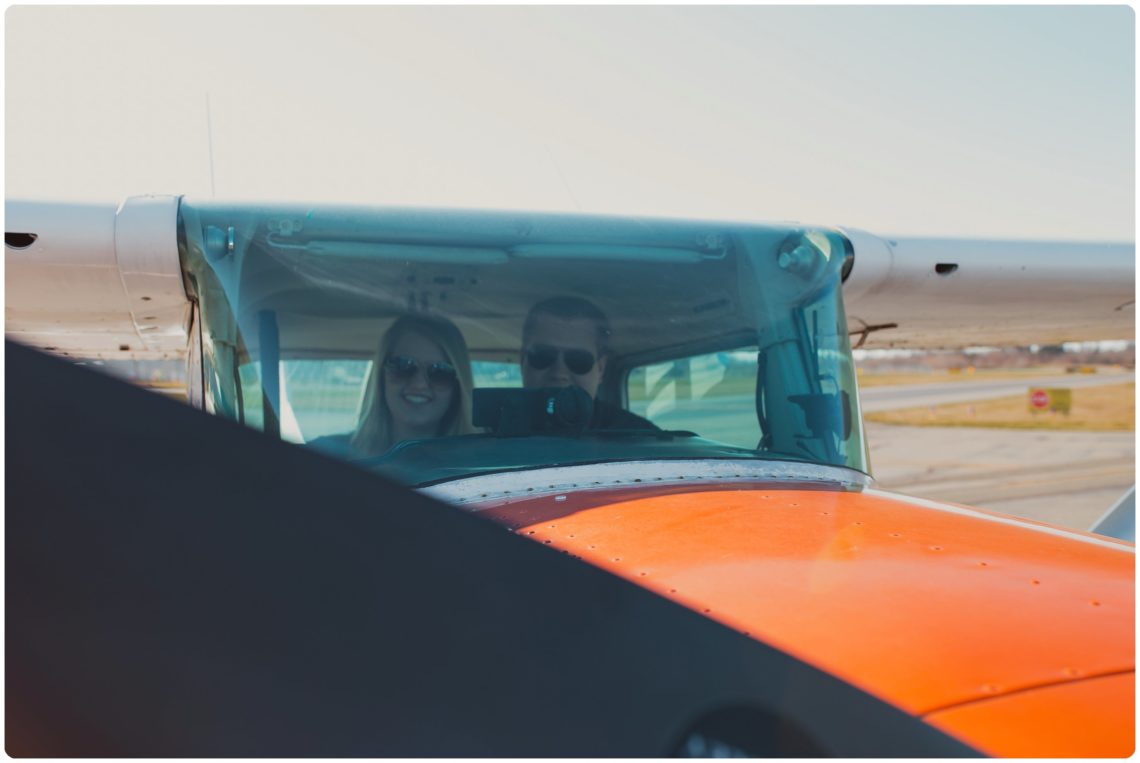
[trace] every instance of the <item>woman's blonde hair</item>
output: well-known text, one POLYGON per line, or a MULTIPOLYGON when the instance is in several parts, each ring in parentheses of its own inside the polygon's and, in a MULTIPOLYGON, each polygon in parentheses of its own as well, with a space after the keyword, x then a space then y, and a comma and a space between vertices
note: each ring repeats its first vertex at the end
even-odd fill
POLYGON ((457 388, 450 407, 443 417, 437 436, 461 435, 476 432, 471 423, 471 404, 473 380, 469 356, 465 341, 457 327, 445 318, 405 315, 397 319, 382 337, 367 380, 357 428, 350 441, 354 450, 367 456, 384 452, 393 445, 390 415, 384 393, 385 376, 383 366, 393 345, 406 334, 415 332, 436 343, 457 373, 457 388))

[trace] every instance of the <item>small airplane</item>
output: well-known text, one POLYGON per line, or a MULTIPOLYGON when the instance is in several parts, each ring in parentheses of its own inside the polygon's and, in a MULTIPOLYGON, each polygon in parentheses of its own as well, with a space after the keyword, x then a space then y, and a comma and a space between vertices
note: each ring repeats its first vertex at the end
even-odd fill
POLYGON ((843 227, 466 210, 205 202, 174 196, 143 196, 112 205, 6 201, 6 331, 9 342, 9 754, 47 755, 844 755, 1114 757, 1134 752, 1134 508, 1105 515, 1116 538, 876 489, 860 412, 852 346, 951 347, 1121 338, 1135 333, 1133 244, 887 238, 843 227), (19 344, 68 359, 186 359, 190 408, 26 351, 19 344), (52 477, 63 463, 87 476, 71 493, 52 477), (174 539, 182 533, 217 564, 199 567, 174 539), (229 636, 199 628, 222 612, 239 624, 229 636), (129 698, 118 715, 92 683, 129 698), (381 440, 364 424, 386 409, 381 440), (248 647, 280 638, 267 657, 248 647))

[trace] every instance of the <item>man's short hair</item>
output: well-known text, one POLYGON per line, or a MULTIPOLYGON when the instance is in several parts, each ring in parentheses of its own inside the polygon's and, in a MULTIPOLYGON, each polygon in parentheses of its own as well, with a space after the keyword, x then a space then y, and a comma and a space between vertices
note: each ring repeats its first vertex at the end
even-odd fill
POLYGON ((592 320, 596 325, 597 350, 599 354, 604 354, 608 349, 611 332, 609 322, 605 314, 592 302, 578 297, 561 296, 540 301, 531 307, 524 323, 522 340, 525 346, 533 332, 538 315, 547 315, 564 320, 576 320, 583 319, 592 320))

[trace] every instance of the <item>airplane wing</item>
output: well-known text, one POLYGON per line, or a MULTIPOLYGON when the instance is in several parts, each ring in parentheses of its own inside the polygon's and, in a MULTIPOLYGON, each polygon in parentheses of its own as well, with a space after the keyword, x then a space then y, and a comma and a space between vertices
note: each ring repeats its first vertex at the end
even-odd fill
MULTIPOLYGON (((855 229, 841 229, 851 245, 849 271, 844 283, 844 297, 853 346, 947 348, 987 345, 1055 344, 1068 341, 1134 338, 1135 257, 1133 243, 1067 242, 883 237, 855 229)), ((186 356, 192 328, 192 305, 186 296, 178 253, 178 196, 131 197, 121 204, 79 204, 6 200, 6 336, 30 346, 72 358, 151 359, 186 356)))
POLYGON ((854 230, 845 230, 854 248, 854 262, 844 286, 844 299, 854 346, 865 337, 865 347, 957 348, 982 345, 1004 346, 1112 339, 1133 339, 1135 332, 1135 249, 1132 243, 1118 243, 881 237, 854 230))
POLYGON ((7 342, 9 412, 7 489, 6 752, 17 757, 367 757, 900 756, 958 757, 977 753, 928 724, 787 654, 584 562, 506 531, 498 524, 396 486, 383 478, 7 342), (169 490, 190 474, 203 476, 192 490, 169 490))
POLYGON ((6 336, 26 344, 64 357, 102 359, 166 359, 186 356, 190 336, 191 304, 184 287, 179 260, 177 230, 178 196, 132 197, 120 205, 40 202, 8 200, 5 205, 6 336))

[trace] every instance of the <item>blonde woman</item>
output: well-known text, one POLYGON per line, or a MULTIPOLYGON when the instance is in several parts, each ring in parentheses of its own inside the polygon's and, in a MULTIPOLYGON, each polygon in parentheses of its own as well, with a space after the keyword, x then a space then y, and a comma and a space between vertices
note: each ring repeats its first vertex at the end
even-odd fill
POLYGON ((357 455, 374 455, 382 453, 403 440, 466 434, 477 431, 471 426, 471 401, 473 382, 468 351, 462 335, 455 325, 442 318, 406 315, 396 320, 382 338, 368 378, 358 426, 349 443, 357 455))

